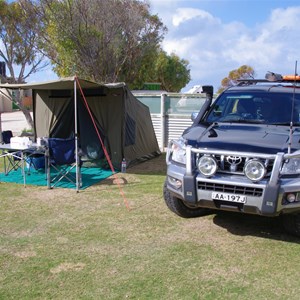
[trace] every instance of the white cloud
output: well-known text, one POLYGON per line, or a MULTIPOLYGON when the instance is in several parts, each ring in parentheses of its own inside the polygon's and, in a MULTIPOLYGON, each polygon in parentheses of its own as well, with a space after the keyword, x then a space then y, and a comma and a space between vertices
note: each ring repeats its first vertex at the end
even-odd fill
POLYGON ((289 7, 285 9, 274 9, 271 14, 269 21, 266 24, 266 26, 272 27, 273 30, 279 31, 283 29, 286 30, 296 30, 299 28, 298 24, 300 24, 294 21, 299 21, 300 15, 300 8, 299 6, 297 7, 289 7))
POLYGON ((197 9, 191 8, 180 8, 178 9, 177 9, 176 13, 173 17, 173 25, 176 27, 185 22, 189 20, 191 20, 195 18, 199 19, 204 22, 210 22, 214 21, 214 19, 212 15, 205 11, 197 9))
POLYGON ((300 22, 300 6, 283 9, 274 9, 263 24, 259 24, 255 27, 251 28, 240 22, 233 21, 228 23, 223 22, 209 13, 200 9, 180 8, 173 9, 172 23, 169 23, 169 31, 163 43, 163 48, 169 53, 173 52, 190 62, 192 81, 185 90, 196 84, 213 84, 217 89, 222 79, 232 70, 244 64, 248 64, 254 68, 258 77, 263 77, 268 70, 280 73, 292 73, 294 64, 300 55, 298 51, 300 44, 298 25, 300 22))
POLYGON ((300 46, 298 25, 300 21, 300 7, 292 7, 294 8, 281 9, 277 9, 272 12, 269 19, 256 31, 252 31, 252 36, 243 35, 235 38, 236 46, 232 48, 228 48, 224 50, 224 56, 233 61, 235 61, 240 65, 245 63, 252 66, 261 74, 269 70, 281 73, 292 73, 293 71, 292 67, 297 59, 299 59, 299 54, 298 50, 300 46))

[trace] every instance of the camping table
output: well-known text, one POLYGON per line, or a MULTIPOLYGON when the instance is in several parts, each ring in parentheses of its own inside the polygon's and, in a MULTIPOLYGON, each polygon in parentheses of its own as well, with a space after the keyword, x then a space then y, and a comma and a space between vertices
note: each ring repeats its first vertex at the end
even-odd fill
POLYGON ((4 169, 5 175, 9 175, 10 171, 15 170, 21 166, 22 170, 22 174, 24 183, 24 187, 26 186, 26 182, 25 165, 26 159, 27 159, 33 155, 38 154, 46 155, 45 154, 45 150, 43 147, 39 147, 35 144, 33 144, 29 146, 17 147, 11 146, 11 144, 0 144, 0 152, 1 150, 0 158, 4 157, 4 169), (11 169, 9 167, 9 163, 12 164, 11 160, 14 160, 13 165, 11 169), (15 163, 15 159, 19 161, 18 163, 15 163), (8 166, 7 163, 7 159, 9 159, 8 166))

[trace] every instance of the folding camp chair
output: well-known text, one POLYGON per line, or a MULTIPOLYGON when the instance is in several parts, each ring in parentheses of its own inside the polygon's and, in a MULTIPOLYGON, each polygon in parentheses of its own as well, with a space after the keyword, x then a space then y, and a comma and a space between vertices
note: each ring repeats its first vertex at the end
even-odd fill
MULTIPOLYGON (((63 180, 67 181, 73 184, 80 186, 81 182, 80 169, 81 163, 78 164, 78 169, 76 167, 75 138, 66 139, 56 138, 48 138, 48 150, 47 157, 48 155, 47 172, 47 178, 48 188, 53 188, 57 184, 63 180), (75 168, 78 170, 79 174, 74 173, 72 175, 71 171, 75 169, 75 168), (52 171, 56 173, 52 176, 51 175, 52 171), (77 179, 75 177, 78 175, 77 179)), ((79 158, 77 161, 79 162, 79 158)))
MULTIPOLYGON (((8 154, 4 156, 4 167, 5 173, 6 175, 10 173, 13 170, 17 170, 20 166, 21 168, 21 156, 22 156, 20 151, 10 150, 5 150, 5 153, 8 154)), ((2 142, 5 144, 10 144, 10 140, 13 136, 13 135, 11 130, 7 130, 2 132, 2 142)))

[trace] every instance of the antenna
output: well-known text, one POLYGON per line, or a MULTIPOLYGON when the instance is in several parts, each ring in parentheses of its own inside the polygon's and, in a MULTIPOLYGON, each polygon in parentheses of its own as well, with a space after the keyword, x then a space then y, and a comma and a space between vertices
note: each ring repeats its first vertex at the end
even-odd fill
POLYGON ((291 117, 290 126, 289 138, 288 149, 288 154, 292 153, 291 152, 292 139, 293 129, 293 118, 294 114, 295 98, 296 81, 297 71, 297 60, 295 63, 294 80, 293 96, 292 101, 291 117))

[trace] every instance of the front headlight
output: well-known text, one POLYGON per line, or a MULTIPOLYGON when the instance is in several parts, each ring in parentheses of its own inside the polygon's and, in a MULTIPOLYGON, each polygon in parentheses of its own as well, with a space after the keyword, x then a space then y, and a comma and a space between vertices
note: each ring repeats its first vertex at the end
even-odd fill
POLYGON ((260 161, 256 159, 251 159, 246 163, 244 168, 244 172, 248 179, 255 182, 259 181, 264 178, 264 177, 266 173, 266 169, 263 163, 260 161))
POLYGON ((186 164, 186 157, 185 140, 181 138, 180 139, 176 141, 172 141, 169 146, 170 149, 169 150, 171 153, 171 157, 172 161, 183 164, 186 164))
POLYGON ((198 168, 201 173, 205 176, 209 177, 213 176, 216 172, 218 167, 216 160, 212 157, 210 156, 204 155, 199 159, 198 164, 198 168))
POLYGON ((286 175, 291 175, 300 174, 300 158, 292 158, 285 161, 285 162, 282 168, 281 173, 281 174, 286 175))

